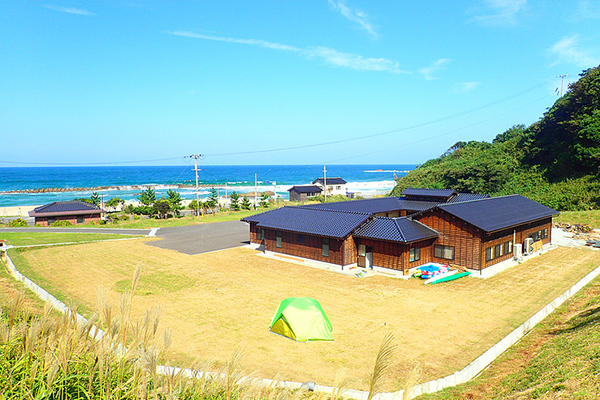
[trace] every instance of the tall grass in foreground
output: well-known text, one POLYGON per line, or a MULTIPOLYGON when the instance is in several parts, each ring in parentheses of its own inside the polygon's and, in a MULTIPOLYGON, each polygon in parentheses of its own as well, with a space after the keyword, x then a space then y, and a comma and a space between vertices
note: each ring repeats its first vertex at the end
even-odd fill
MULTIPOLYGON (((182 369, 172 369, 166 374, 157 374, 157 366, 166 363, 170 342, 170 332, 158 333, 160 308, 151 308, 138 320, 132 320, 130 315, 131 303, 140 273, 139 267, 134 276, 131 290, 121 296, 118 306, 113 308, 104 295, 101 299, 98 312, 84 324, 77 323, 76 310, 56 317, 47 304, 40 315, 29 314, 24 307, 24 298, 22 294, 14 298, 9 305, 0 308, 0 399, 101 399, 178 399, 243 400, 247 399, 274 400, 337 400, 343 397, 348 382, 344 370, 340 370, 333 384, 333 392, 329 394, 279 388, 275 379, 269 387, 255 384, 257 380, 242 378, 241 367, 242 351, 236 351, 220 372, 210 373, 197 372, 193 377, 185 375, 182 369), (95 327, 100 327, 104 333, 98 331, 95 327)), ((370 382, 369 400, 378 393, 391 361, 393 348, 391 336, 387 336, 382 344, 370 382)), ((211 370, 215 365, 194 363, 189 370, 198 371, 211 370)))

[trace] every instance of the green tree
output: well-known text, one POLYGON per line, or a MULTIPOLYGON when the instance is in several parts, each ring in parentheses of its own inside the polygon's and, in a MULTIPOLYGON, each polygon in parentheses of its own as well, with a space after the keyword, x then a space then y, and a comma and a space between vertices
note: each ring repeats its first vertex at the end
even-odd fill
POLYGON ((90 203, 98 207, 101 203, 101 197, 97 192, 93 192, 90 198, 90 203))
POLYGON ((169 189, 167 192, 167 199, 165 199, 169 202, 170 206, 170 210, 174 212, 176 215, 180 215, 180 211, 183 209, 181 196, 179 192, 169 189))
POLYGON ((171 209, 171 203, 167 200, 163 198, 161 198, 161 199, 153 203, 152 207, 157 215, 158 215, 158 218, 166 218, 168 214, 171 209))
POLYGON ((194 210, 195 215, 199 215, 199 209, 202 208, 202 203, 200 200, 200 206, 198 203, 195 199, 188 204, 188 208, 192 210, 194 210))
POLYGON ((114 211, 120 205, 124 204, 125 201, 117 197, 113 197, 105 203, 105 206, 113 209, 114 211))
POLYGON ((239 194, 235 191, 233 191, 230 198, 231 202, 230 203, 230 208, 235 211, 239 211, 240 207, 239 200, 239 194))
POLYGON ((540 165, 545 167, 549 180, 556 181, 568 178, 579 177, 589 174, 598 174, 600 166, 600 66, 583 71, 579 80, 569 85, 569 91, 554 104, 544 115, 542 119, 529 127, 522 146, 526 148, 525 161, 530 165, 540 165))
POLYGON ((241 208, 245 210, 250 210, 252 206, 252 205, 248 197, 244 196, 243 197, 241 203, 241 208))
POLYGON ((152 206, 156 201, 156 194, 154 190, 150 187, 146 188, 148 189, 142 191, 138 197, 138 200, 145 206, 152 206))
POLYGON ((269 195, 265 192, 263 192, 260 199, 259 204, 260 206, 264 208, 268 207, 269 203, 269 195))
POLYGON ((207 205, 212 209, 213 209, 217 208, 219 204, 219 199, 218 192, 214 187, 212 188, 211 189, 211 193, 208 199, 207 200, 207 205))

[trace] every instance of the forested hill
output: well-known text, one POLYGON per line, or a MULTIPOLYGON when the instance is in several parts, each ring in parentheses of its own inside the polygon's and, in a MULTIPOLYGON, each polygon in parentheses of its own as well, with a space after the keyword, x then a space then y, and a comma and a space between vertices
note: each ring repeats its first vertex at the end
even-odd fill
POLYGON ((600 209, 600 66, 583 71, 578 81, 569 85, 569 90, 543 116, 540 120, 530 126, 517 125, 498 135, 491 143, 474 141, 457 143, 442 156, 428 161, 399 180, 390 195, 399 195, 406 187, 452 188, 462 192, 485 193, 494 196, 517 193, 542 203, 557 210, 579 210, 600 209))

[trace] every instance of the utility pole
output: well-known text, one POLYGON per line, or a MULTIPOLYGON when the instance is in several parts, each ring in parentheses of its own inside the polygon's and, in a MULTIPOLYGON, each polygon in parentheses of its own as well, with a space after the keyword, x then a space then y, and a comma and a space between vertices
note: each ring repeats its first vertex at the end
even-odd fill
POLYGON ((557 76, 557 78, 561 78, 561 85, 560 92, 560 96, 561 98, 563 94, 563 90, 564 78, 570 76, 567 74, 563 74, 565 75, 561 75, 557 76))
POLYGON ((196 184, 196 208, 197 216, 201 215, 200 214, 199 192, 198 171, 199 171, 197 163, 198 158, 200 158, 204 156, 201 154, 193 154, 189 157, 195 159, 195 167, 194 172, 195 170, 196 184))
POLYGON ((257 207, 257 193, 258 195, 257 188, 257 175, 255 172, 255 185, 254 202, 254 208, 256 211, 257 207))
POLYGON ((323 169, 324 173, 324 182, 323 180, 324 188, 324 202, 328 201, 327 200, 327 191, 326 174, 326 167, 325 165, 323 169))

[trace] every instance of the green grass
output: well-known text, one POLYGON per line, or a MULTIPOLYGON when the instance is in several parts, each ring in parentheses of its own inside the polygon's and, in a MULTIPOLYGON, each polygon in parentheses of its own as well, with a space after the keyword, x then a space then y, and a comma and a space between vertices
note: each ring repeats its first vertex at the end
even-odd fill
POLYGON ((0 233, 0 239, 6 239, 9 245, 18 246, 25 246, 45 244, 68 243, 78 243, 94 241, 110 240, 128 238, 143 237, 141 236, 115 234, 75 233, 62 233, 48 231, 50 232, 4 232, 0 233))
MULTIPOLYGON (((195 282, 188 277, 180 275, 171 274, 167 272, 160 272, 162 273, 142 274, 140 277, 136 287, 136 295, 164 294, 174 292, 193 286, 195 282)), ((116 282, 114 289, 119 293, 123 293, 127 290, 130 290, 132 286, 132 279, 127 279, 116 282)))
POLYGON ((600 228, 600 210, 593 210, 589 211, 564 211, 560 213, 560 215, 554 218, 554 222, 561 223, 567 223, 572 224, 581 223, 586 224, 594 228, 600 228))

